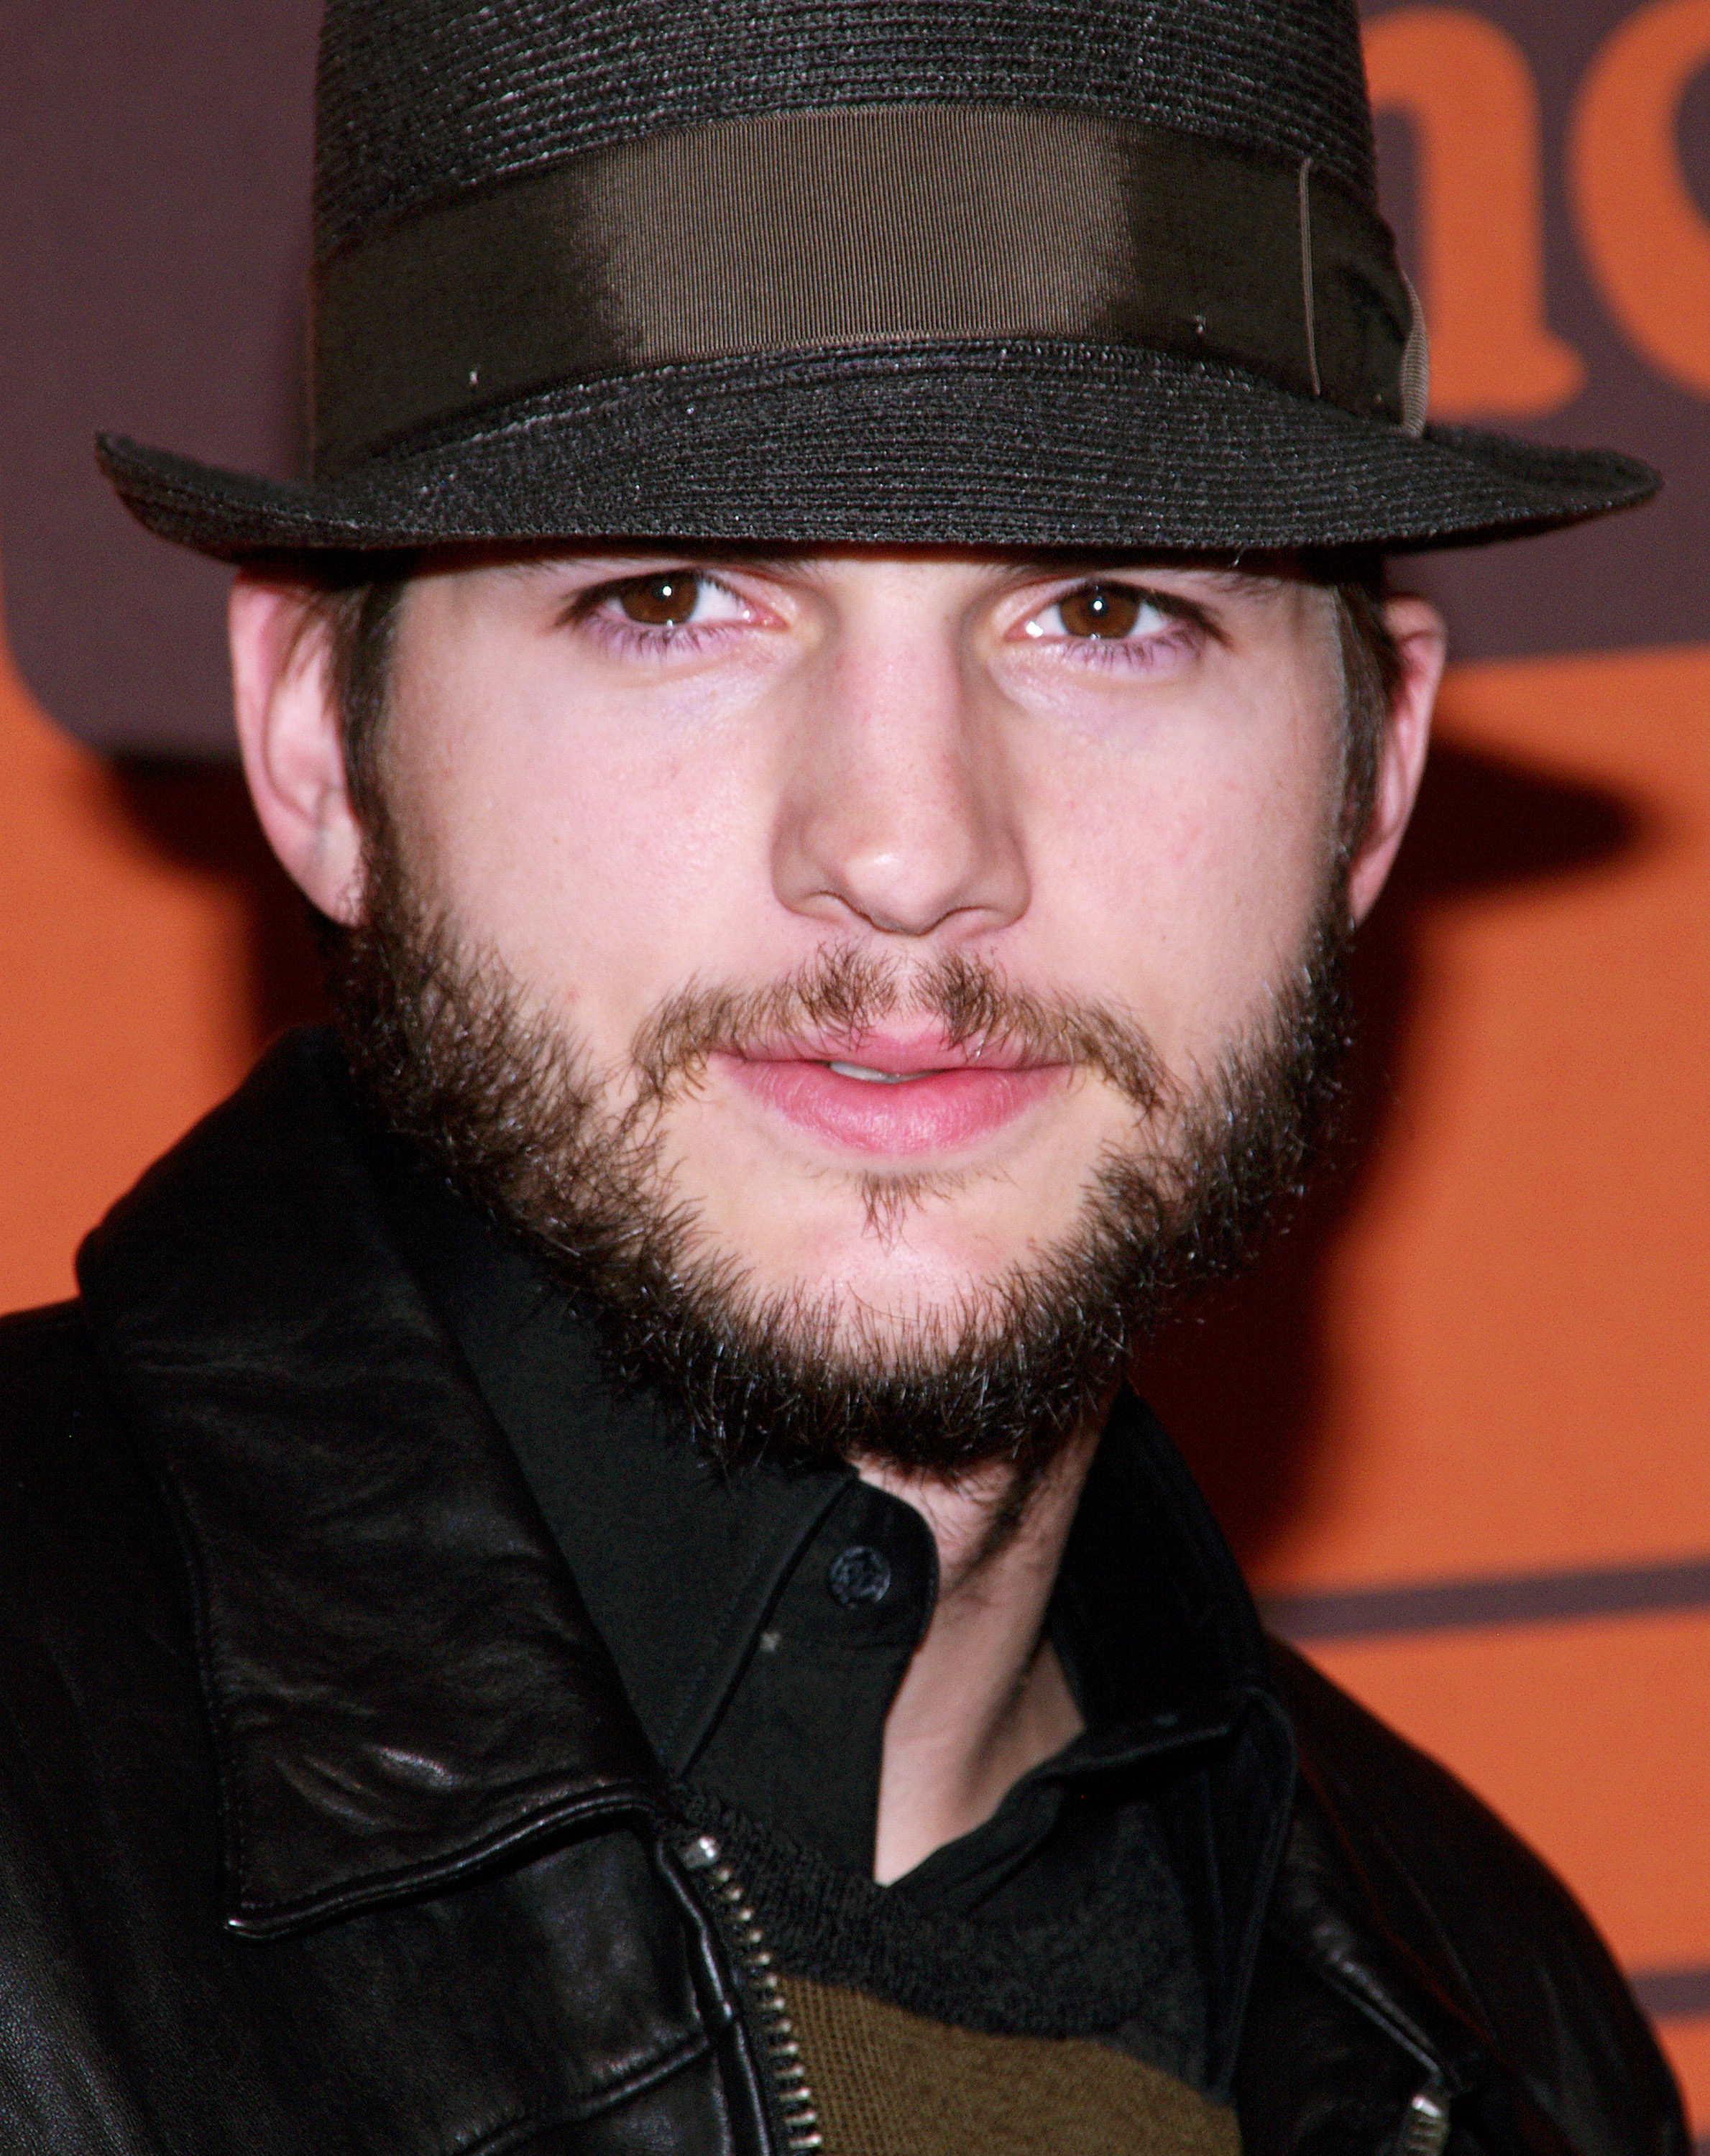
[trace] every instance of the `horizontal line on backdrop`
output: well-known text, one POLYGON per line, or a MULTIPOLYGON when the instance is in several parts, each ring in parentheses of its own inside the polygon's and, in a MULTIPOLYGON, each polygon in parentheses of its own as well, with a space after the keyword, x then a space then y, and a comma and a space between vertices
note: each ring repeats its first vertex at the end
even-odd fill
POLYGON ((1683 2019, 1710 2016, 1710 1965, 1667 1967, 1629 1972, 1629 1980, 1645 2011, 1654 2020, 1683 2019))
POLYGON ((1261 1612, 1270 1628, 1295 1643, 1368 1638, 1424 1631, 1578 1620, 1710 1607, 1710 1557, 1656 1564, 1468 1578, 1261 1598, 1261 1612))

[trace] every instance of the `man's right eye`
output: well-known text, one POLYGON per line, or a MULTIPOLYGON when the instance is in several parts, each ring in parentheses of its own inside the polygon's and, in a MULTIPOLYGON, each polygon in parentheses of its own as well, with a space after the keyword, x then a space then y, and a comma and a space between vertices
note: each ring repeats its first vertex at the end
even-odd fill
POLYGON ((573 599, 562 619, 605 639, 618 654, 660 656, 673 650, 699 649, 702 639, 753 620, 755 612, 748 602, 709 571, 676 566, 621 577, 584 591, 573 599))
POLYGON ((573 610, 582 618, 603 621, 612 630, 640 632, 644 641, 662 644, 680 631, 710 629, 750 619, 752 609, 737 593, 706 571, 675 567, 618 579, 584 595, 573 610))
POLYGON ((638 625, 655 628, 672 628, 687 624, 695 615, 702 601, 704 579, 694 572, 677 571, 633 580, 619 586, 610 595, 625 618, 638 625))

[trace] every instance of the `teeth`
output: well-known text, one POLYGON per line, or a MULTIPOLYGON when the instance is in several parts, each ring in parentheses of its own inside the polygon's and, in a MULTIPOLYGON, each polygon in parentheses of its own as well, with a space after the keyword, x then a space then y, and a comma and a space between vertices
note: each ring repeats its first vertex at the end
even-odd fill
POLYGON ((887 1072, 842 1060, 830 1060, 828 1065, 829 1069, 838 1075, 863 1081, 894 1085, 905 1083, 926 1074, 919 1072, 887 1072))

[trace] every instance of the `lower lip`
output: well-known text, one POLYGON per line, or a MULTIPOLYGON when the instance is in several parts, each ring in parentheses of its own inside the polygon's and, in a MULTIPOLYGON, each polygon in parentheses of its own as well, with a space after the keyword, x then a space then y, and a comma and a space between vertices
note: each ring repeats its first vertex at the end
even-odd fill
POLYGON ((997 1132, 1056 1086, 1062 1074, 1056 1065, 1014 1069, 955 1068, 896 1083, 849 1078, 816 1061, 758 1060, 721 1056, 738 1086, 797 1127, 841 1149, 876 1156, 912 1156, 953 1151, 997 1132))

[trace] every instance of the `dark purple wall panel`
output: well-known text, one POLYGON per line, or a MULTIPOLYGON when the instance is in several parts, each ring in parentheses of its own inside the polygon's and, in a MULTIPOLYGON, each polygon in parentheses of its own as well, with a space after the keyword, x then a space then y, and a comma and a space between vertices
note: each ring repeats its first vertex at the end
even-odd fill
MULTIPOLYGON (((8 0, 0 14, 0 227, 5 315, 0 374, 0 542, 13 649, 46 708, 90 742, 133 750, 223 753, 231 741, 220 620, 225 572, 143 536, 109 497, 90 461, 90 436, 102 425, 242 467, 290 475, 300 454, 300 298, 306 261, 315 0, 8 0)), ((1488 0, 1481 13, 1517 39, 1538 88, 1548 321, 1584 359, 1585 384, 1570 403, 1531 422, 1492 412, 1493 422, 1548 440, 1610 443, 1657 462, 1669 481, 1661 504, 1606 524, 1518 545, 1439 557, 1408 572, 1448 606, 1458 654, 1469 657, 1710 640, 1710 434, 1704 398, 1661 376, 1623 340, 1587 270, 1570 222, 1563 167, 1569 110, 1594 54, 1631 9, 1620 0, 1488 0)), ((1387 204, 1416 265, 1415 144, 1404 121, 1379 123, 1387 204)), ((1710 84, 1694 81, 1682 99, 1677 133, 1682 170, 1702 206, 1710 209, 1710 84)))
POLYGON ((11 644, 27 679, 48 710, 91 742, 144 750, 229 752, 231 735, 222 625, 226 571, 144 536, 111 497, 92 464, 92 434, 105 426, 224 462, 289 475, 300 457, 301 291, 306 264, 316 0, 7 0, 0 15, 0 294, 4 295, 0 384, 0 541, 11 644))

